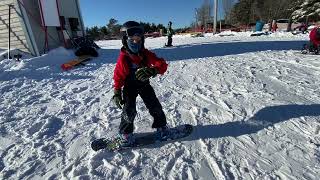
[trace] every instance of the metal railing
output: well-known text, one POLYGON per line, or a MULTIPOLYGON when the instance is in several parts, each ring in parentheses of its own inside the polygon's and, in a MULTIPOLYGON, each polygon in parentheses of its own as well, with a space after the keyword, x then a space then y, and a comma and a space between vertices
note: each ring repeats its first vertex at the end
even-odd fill
POLYGON ((0 27, 0 43, 2 44, 6 42, 7 42, 8 55, 8 59, 12 58, 11 57, 10 53, 12 45, 22 47, 28 50, 29 49, 28 47, 23 40, 20 36, 24 35, 23 30, 21 29, 17 29, 17 31, 15 31, 11 28, 19 28, 21 25, 19 18, 14 12, 15 10, 16 12, 15 6, 12 4, 2 4, 4 5, 0 5, 1 12, 0 19, 0 23, 4 26, 0 27), (11 42, 13 39, 18 42, 11 42), (7 37, 7 41, 6 41, 4 37, 7 37))

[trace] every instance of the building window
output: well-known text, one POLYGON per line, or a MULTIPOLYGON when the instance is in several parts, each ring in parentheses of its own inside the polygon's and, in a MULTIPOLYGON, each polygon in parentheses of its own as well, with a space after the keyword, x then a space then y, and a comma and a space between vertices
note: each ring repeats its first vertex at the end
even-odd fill
POLYGON ((78 31, 79 30, 79 26, 78 28, 79 24, 79 19, 77 18, 68 18, 70 26, 71 31, 78 31))

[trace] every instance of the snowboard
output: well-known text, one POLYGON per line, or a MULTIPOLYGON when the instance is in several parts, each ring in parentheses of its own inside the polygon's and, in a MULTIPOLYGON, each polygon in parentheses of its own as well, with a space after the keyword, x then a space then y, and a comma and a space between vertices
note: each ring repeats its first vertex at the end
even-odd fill
POLYGON ((83 63, 86 61, 90 60, 93 57, 88 55, 82 55, 84 56, 79 56, 75 59, 71 60, 68 62, 61 65, 61 68, 64 70, 69 70, 75 67, 76 66, 80 65, 84 65, 83 63))
POLYGON ((136 133, 134 134, 135 140, 134 144, 130 146, 121 147, 121 141, 118 137, 114 137, 109 139, 107 138, 103 138, 97 139, 91 142, 91 148, 95 151, 97 151, 103 149, 110 152, 121 151, 121 150, 137 148, 158 143, 165 142, 169 142, 183 138, 189 136, 192 132, 193 130, 193 126, 189 124, 186 124, 178 126, 170 128, 169 127, 170 134, 167 138, 161 141, 158 141, 155 136, 157 132, 140 133, 136 133))
POLYGON ((162 47, 167 48, 173 47, 173 45, 168 45, 166 44, 162 47))
POLYGON ((251 36, 256 36, 269 35, 269 33, 267 32, 255 32, 250 35, 251 36))

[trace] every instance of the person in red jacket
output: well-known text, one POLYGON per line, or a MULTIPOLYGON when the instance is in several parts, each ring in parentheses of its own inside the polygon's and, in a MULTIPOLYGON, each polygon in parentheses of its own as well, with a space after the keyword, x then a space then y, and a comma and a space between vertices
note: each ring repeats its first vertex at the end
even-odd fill
POLYGON ((318 54, 320 49, 320 27, 316 27, 312 29, 309 35, 310 40, 309 49, 310 52, 315 52, 313 53, 318 54))
POLYGON ((121 121, 119 129, 119 136, 122 142, 123 146, 131 146, 134 142, 133 132, 134 128, 134 120, 136 116, 136 99, 139 94, 145 104, 154 120, 152 126, 152 127, 157 129, 156 135, 159 140, 164 139, 169 133, 167 126, 166 118, 161 105, 155 93, 153 88, 150 84, 149 79, 156 76, 158 74, 165 74, 168 65, 164 59, 158 57, 152 52, 148 50, 144 47, 144 28, 137 22, 133 21, 129 21, 124 23, 121 29, 123 47, 121 48, 114 72, 114 93, 113 100, 117 106, 122 109, 121 121))

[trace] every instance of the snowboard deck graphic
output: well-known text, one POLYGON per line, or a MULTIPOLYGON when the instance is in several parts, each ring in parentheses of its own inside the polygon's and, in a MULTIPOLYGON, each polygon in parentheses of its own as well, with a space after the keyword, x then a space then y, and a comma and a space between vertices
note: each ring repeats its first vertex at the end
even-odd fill
POLYGON ((188 136, 192 133, 193 129, 193 126, 189 124, 185 124, 179 126, 173 127, 169 129, 170 132, 170 136, 166 139, 161 141, 157 141, 156 137, 155 136, 155 132, 142 133, 138 133, 134 134, 135 138, 135 143, 131 146, 121 147, 121 143, 119 139, 120 138, 115 137, 110 139, 104 138, 97 139, 93 141, 92 140, 91 147, 94 151, 98 151, 99 150, 104 149, 110 152, 120 151, 122 150, 136 148, 142 147, 153 144, 156 144, 157 142, 168 142, 180 139, 188 136))
POLYGON ((78 65, 85 65, 82 63, 89 60, 93 57, 89 55, 82 55, 84 56, 80 56, 73 60, 69 60, 71 61, 65 63, 61 65, 61 68, 64 70, 69 70, 73 68, 78 65))

